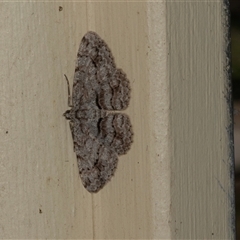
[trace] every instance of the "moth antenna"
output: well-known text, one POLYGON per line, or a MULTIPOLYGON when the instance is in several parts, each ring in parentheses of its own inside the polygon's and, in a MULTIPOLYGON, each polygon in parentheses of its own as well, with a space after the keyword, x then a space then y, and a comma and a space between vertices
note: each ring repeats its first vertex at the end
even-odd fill
POLYGON ((66 75, 64 74, 65 77, 67 82, 68 88, 68 106, 71 107, 73 106, 71 102, 71 98, 70 87, 69 81, 66 75))

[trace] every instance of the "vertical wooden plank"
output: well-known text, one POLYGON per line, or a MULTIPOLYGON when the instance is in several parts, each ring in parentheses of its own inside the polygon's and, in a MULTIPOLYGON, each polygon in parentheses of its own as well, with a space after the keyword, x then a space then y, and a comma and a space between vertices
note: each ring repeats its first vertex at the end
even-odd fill
POLYGON ((226 6, 223 1, 168 1, 167 6, 167 35, 169 51, 168 65, 170 77, 171 103, 171 113, 170 118, 172 145, 171 174, 171 218, 172 238, 183 239, 234 239, 234 206, 232 129, 231 102, 231 91, 230 86, 228 46, 229 42, 226 6))
POLYGON ((148 50, 147 54, 148 60, 148 77, 150 86, 149 99, 149 116, 150 130, 148 134, 150 135, 150 141, 148 146, 148 150, 150 154, 149 162, 151 167, 151 186, 152 216, 150 216, 152 219, 152 239, 171 239, 171 230, 169 222, 171 218, 170 214, 171 204, 171 170, 170 161, 171 157, 170 118, 170 89, 168 68, 167 66, 168 54, 167 49, 168 41, 166 33, 166 4, 164 1, 160 2, 148 2, 148 50))

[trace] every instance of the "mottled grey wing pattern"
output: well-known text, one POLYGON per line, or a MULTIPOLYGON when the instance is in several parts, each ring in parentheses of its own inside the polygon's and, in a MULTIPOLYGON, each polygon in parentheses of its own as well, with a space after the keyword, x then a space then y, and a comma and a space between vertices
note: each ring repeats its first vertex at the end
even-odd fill
POLYGON ((77 57, 73 84, 72 101, 71 109, 66 111, 64 115, 70 122, 74 145, 74 150, 77 156, 79 171, 84 187, 90 192, 97 192, 108 182, 113 175, 117 166, 118 159, 118 155, 125 154, 130 148, 133 136, 131 123, 129 117, 125 114, 117 113, 111 112, 117 110, 122 110, 128 107, 130 96, 130 90, 129 81, 124 73, 121 69, 117 69, 111 52, 106 43, 94 32, 88 32, 83 38, 80 45, 77 57))

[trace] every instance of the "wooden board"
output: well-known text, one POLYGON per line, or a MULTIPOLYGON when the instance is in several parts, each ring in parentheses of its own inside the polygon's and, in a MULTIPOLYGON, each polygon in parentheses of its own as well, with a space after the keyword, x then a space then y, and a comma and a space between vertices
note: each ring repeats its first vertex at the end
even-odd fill
POLYGON ((16 2, 0 3, 1 19, 1 72, 2 86, 0 90, 1 153, 0 170, 0 238, 103 239, 168 239, 233 238, 233 195, 231 141, 231 120, 228 108, 228 84, 226 46, 227 41, 226 28, 226 14, 221 1, 209 3, 169 1, 165 2, 127 1, 104 1, 54 2, 16 2), (95 31, 107 42, 113 53, 117 66, 125 71, 130 81, 132 90, 130 105, 126 112, 130 116, 134 132, 134 142, 128 154, 120 157, 117 171, 111 181, 98 194, 90 194, 83 188, 79 175, 69 125, 62 115, 67 109, 67 86, 63 75, 66 74, 72 83, 77 52, 82 36, 89 30, 95 31))
POLYGON ((234 239, 235 230, 234 209, 234 192, 233 183, 234 179, 233 154, 233 136, 230 71, 229 40, 228 30, 229 28, 227 6, 223 1, 214 1, 208 2, 202 1, 174 1, 167 4, 167 38, 169 42, 169 56, 168 61, 171 89, 170 97, 171 107, 170 121, 172 142, 171 173, 171 226, 172 238, 183 239, 234 239))

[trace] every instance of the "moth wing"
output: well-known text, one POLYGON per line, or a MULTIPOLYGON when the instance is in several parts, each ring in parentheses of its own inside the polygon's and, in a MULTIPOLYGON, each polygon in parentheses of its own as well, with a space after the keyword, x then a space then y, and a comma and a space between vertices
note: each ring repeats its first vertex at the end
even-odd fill
POLYGON ((123 110, 127 108, 129 104, 130 98, 130 90, 131 92, 129 81, 127 78, 125 73, 120 69, 116 69, 112 74, 108 76, 100 77, 101 80, 99 80, 101 83, 98 95, 98 102, 102 109, 109 110, 123 110))
POLYGON ((75 152, 76 152, 79 171, 80 176, 83 184, 86 189, 90 192, 94 193, 99 191, 111 178, 113 176, 117 166, 118 160, 117 154, 112 150, 108 148, 102 144, 95 138, 90 135, 85 135, 83 140, 82 145, 76 144, 75 148, 75 152))
POLYGON ((119 155, 125 154, 130 148, 131 145, 133 141, 133 135, 131 123, 129 118, 127 115, 119 113, 111 113, 104 117, 99 124, 100 131, 99 138, 104 144, 106 146, 111 149, 112 149, 119 155))
POLYGON ((106 110, 121 110, 126 109, 129 104, 130 96, 130 85, 125 73, 121 69, 117 69, 110 49, 106 43, 94 32, 89 32, 82 38, 78 52, 75 70, 73 89, 73 100, 75 105, 93 101, 97 99, 100 108, 106 110))
POLYGON ((94 63, 92 59, 97 55, 97 46, 96 44, 97 40, 95 35, 88 32, 82 39, 78 50, 77 57, 75 65, 75 70, 73 84, 73 88, 72 95, 73 105, 77 107, 82 105, 93 101, 96 97, 95 89, 98 88, 97 77, 96 75, 97 71, 97 67, 94 63))

